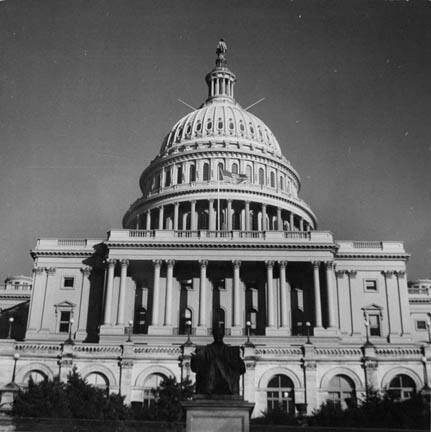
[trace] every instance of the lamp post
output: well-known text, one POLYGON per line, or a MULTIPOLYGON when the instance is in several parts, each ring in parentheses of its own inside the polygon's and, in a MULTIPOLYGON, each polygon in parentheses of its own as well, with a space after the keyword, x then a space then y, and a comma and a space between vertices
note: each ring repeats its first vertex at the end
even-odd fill
POLYGON ((10 317, 8 321, 9 321, 9 323, 7 339, 11 339, 12 337, 12 331, 13 327, 14 319, 13 317, 10 317))
POLYGON ((128 337, 126 342, 132 342, 131 336, 132 334, 133 326, 133 322, 131 319, 128 324, 127 331, 127 335, 128 337))
POLYGON ((305 324, 306 325, 307 333, 307 339, 306 344, 311 344, 310 337, 310 330, 311 324, 308 320, 305 324))
POLYGON ((17 362, 20 357, 21 356, 17 353, 15 353, 13 357, 14 359, 14 364, 12 378, 12 383, 16 382, 15 381, 16 371, 17 362))
POLYGON ((65 343, 70 344, 74 344, 74 342, 72 338, 72 328, 74 321, 74 320, 72 317, 69 321, 68 339, 67 339, 65 343))
POLYGON ((426 322, 428 333, 428 343, 431 344, 431 321, 429 317, 426 322))

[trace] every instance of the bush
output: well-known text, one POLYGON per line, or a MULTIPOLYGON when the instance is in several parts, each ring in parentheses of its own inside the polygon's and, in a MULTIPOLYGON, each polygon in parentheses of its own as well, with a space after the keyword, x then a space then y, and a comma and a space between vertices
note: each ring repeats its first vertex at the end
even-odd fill
POLYGON ((261 417, 258 417, 251 420, 252 424, 256 424, 279 425, 298 425, 300 424, 294 415, 289 414, 281 408, 278 407, 269 411, 265 411, 261 417))
POLYGON ((153 394, 155 399, 154 404, 151 408, 137 407, 132 407, 132 415, 134 419, 145 420, 156 420, 174 422, 184 420, 184 411, 181 404, 181 400, 186 400, 192 398, 194 387, 189 379, 179 382, 174 378, 165 378, 157 389, 153 390, 153 394))
POLYGON ((28 389, 19 391, 14 402, 13 411, 13 415, 19 417, 30 417, 45 418, 49 417, 64 418, 114 420, 122 420, 128 418, 129 412, 128 408, 124 405, 124 397, 112 394, 108 395, 106 391, 97 388, 87 383, 74 369, 69 375, 66 383, 60 382, 58 376, 51 380, 46 379, 36 385, 30 377, 28 389))
POLYGON ((430 421, 430 409, 428 401, 421 394, 415 394, 411 399, 400 402, 393 400, 388 394, 382 395, 372 390, 366 399, 358 407, 350 407, 344 410, 337 404, 330 402, 325 403, 308 418, 308 425, 329 426, 337 426, 344 427, 348 426, 384 428, 384 427, 403 428, 425 428, 429 427, 430 421))

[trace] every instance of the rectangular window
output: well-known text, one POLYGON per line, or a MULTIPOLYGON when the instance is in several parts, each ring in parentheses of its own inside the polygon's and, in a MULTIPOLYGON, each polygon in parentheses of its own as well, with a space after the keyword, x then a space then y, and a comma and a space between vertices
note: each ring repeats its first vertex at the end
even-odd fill
POLYGON ((71 312, 69 311, 61 311, 60 314, 60 319, 59 332, 62 333, 68 333, 69 329, 69 325, 71 317, 71 312))
POLYGON ((416 323, 416 330, 426 330, 427 328, 426 321, 422 320, 417 320, 416 323))
POLYGON ((70 289, 74 287, 74 277, 64 277, 63 284, 63 288, 70 289))
POLYGON ((377 281, 374 279, 368 279, 364 281, 365 287, 365 291, 370 292, 377 292, 377 281))
POLYGON ((370 332, 370 336, 379 336, 381 335, 380 326, 380 316, 378 315, 370 314, 372 315, 368 315, 369 326, 370 332))

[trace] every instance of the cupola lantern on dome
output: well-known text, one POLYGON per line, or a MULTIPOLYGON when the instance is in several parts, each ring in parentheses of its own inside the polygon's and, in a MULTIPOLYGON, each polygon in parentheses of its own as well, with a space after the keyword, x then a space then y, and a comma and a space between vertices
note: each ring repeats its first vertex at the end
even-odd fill
POLYGON ((206 79, 209 91, 208 94, 208 100, 211 100, 215 98, 229 98, 233 100, 234 96, 234 85, 236 81, 236 77, 227 67, 227 62, 226 58, 227 46, 226 42, 222 39, 219 40, 216 51, 217 57, 216 62, 216 66, 212 71, 207 74, 206 79))

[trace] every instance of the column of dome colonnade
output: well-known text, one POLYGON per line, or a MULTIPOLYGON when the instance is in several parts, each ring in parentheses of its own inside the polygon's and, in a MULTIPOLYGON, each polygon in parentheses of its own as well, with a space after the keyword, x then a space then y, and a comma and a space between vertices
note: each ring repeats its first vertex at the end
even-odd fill
MULTIPOLYGON (((298 262, 263 260, 259 262, 266 268, 266 319, 264 333, 268 336, 292 336, 292 324, 291 283, 289 267, 298 262), (274 268, 278 269, 278 279, 274 278, 274 268)), ((178 294, 174 282, 179 276, 175 271, 175 265, 185 261, 170 259, 152 261, 153 269, 152 301, 151 308, 151 324, 148 329, 148 333, 154 335, 173 335, 177 326, 175 322, 181 311, 173 309, 173 297, 178 294), (164 297, 161 288, 161 276, 164 268, 165 286, 164 297)), ((312 295, 314 303, 314 316, 307 317, 312 322, 315 336, 337 335, 337 318, 335 292, 335 276, 333 261, 314 261, 308 264, 312 267, 313 285, 307 295, 312 295), (322 303, 320 268, 324 268, 324 287, 326 291, 326 302, 322 303), (327 316, 326 329, 323 325, 322 315, 327 316)), ((106 334, 124 334, 127 313, 126 309, 126 280, 129 263, 127 259, 117 260, 107 259, 105 302, 103 326, 106 334), (117 301, 114 301, 113 291, 116 266, 119 267, 119 289, 117 301), (111 329, 106 333, 106 328, 111 329)), ((240 259, 231 262, 231 269, 227 274, 218 276, 232 279, 231 307, 232 316, 229 334, 235 336, 244 335, 246 308, 244 291, 245 287, 240 270, 243 263, 240 259)), ((195 318, 196 336, 207 336, 211 330, 212 314, 214 310, 213 304, 208 305, 208 296, 212 296, 212 288, 209 283, 213 275, 208 272, 209 260, 197 260, 199 268, 198 303, 197 317, 195 318)))
POLYGON ((291 211, 276 206, 254 201, 244 201, 240 199, 224 199, 210 198, 208 199, 196 199, 185 201, 178 201, 168 204, 160 204, 155 207, 144 210, 141 214, 137 214, 129 229, 146 230, 196 230, 200 229, 215 230, 265 231, 269 230, 278 231, 313 231, 313 222, 291 211))

